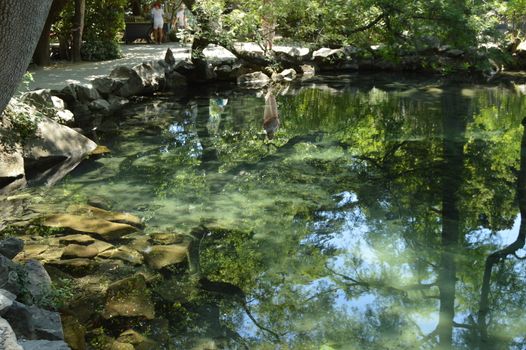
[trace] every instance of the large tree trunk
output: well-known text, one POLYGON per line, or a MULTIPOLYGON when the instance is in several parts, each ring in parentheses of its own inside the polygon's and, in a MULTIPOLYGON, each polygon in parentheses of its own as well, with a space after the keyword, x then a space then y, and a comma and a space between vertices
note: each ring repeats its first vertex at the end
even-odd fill
POLYGON ((28 67, 51 6, 52 0, 0 0, 0 7, 0 54, 0 80, 1 84, 0 93, 0 112, 2 112, 15 91, 28 67))
POLYGON ((81 55, 82 38, 84 26, 85 10, 85 0, 75 0, 74 30, 73 31, 72 54, 72 59, 74 62, 78 62, 82 60, 81 55))
POLYGON ((50 64, 50 37, 51 27, 57 20, 62 10, 65 6, 68 0, 53 0, 51 7, 38 42, 34 53, 33 54, 33 62, 40 66, 45 66, 50 64))

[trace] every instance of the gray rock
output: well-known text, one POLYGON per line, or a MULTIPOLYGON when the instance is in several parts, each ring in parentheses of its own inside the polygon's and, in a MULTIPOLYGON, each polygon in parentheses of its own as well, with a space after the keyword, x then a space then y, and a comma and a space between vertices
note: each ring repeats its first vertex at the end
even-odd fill
POLYGON ((71 350, 71 348, 63 341, 36 340, 23 340, 18 343, 22 346, 23 350, 71 350))
POLYGON ((311 76, 315 75, 315 68, 314 66, 305 64, 300 66, 302 74, 305 76, 311 76))
POLYGON ((24 246, 24 241, 18 238, 14 237, 11 237, 0 241, 0 254, 8 258, 9 259, 13 259, 17 254, 23 250, 24 246))
POLYGON ((267 75, 262 72, 254 72, 252 73, 244 74, 238 77, 237 80, 238 85, 245 86, 254 86, 254 87, 267 85, 270 81, 270 79, 267 75))
POLYGON ((187 85, 187 81, 186 77, 179 73, 175 71, 170 71, 172 72, 167 73, 165 78, 166 80, 166 88, 169 89, 174 89, 174 88, 187 85))
POLYGON ((0 143, 0 188, 8 186, 8 188, 5 188, 5 193, 13 189, 23 186, 25 183, 25 178, 24 161, 22 155, 22 151, 17 147, 13 149, 7 149, 2 145, 0 143))
POLYGON ((10 307, 4 311, 4 315, 3 316, 10 324, 17 337, 21 338, 30 339, 37 339, 35 327, 31 314, 27 306, 21 303, 14 301, 10 307))
POLYGON ((38 89, 40 90, 35 90, 24 93, 21 97, 21 101, 33 106, 38 107, 47 107, 52 106, 51 93, 49 89, 38 89))
POLYGON ((16 295, 6 290, 2 289, 0 289, 0 314, 1 314, 3 310, 8 308, 12 305, 14 300, 16 299, 16 295))
POLYGON ((109 113, 111 108, 110 103, 104 99, 98 99, 94 100, 88 104, 88 108, 92 111, 96 112, 109 113))
POLYGON ((76 85, 74 84, 67 84, 62 90, 58 91, 52 91, 52 94, 64 100, 68 106, 69 107, 74 106, 77 102, 78 101, 77 96, 76 85))
POLYGON ((114 79, 110 77, 99 77, 92 80, 92 84, 95 89, 103 96, 108 96, 114 93, 114 91, 118 90, 123 84, 123 82, 119 80, 114 79))
POLYGON ((17 265, 7 258, 0 254, 0 287, 14 294, 18 294, 20 289, 19 280, 20 279, 18 271, 17 265))
POLYGON ((152 92, 157 91, 162 87, 164 87, 165 79, 166 68, 161 62, 157 61, 147 61, 135 66, 132 68, 138 75, 142 81, 143 89, 142 93, 148 93, 152 92))
POLYGON ((171 66, 175 65, 176 61, 173 53, 171 49, 169 47, 166 52, 164 60, 167 64, 171 66))
POLYGON ((15 301, 4 313, 4 317, 11 325, 17 337, 34 340, 36 339, 57 340, 63 340, 64 338, 60 316, 58 313, 42 309, 35 306, 28 306, 15 301))
POLYGON ((120 86, 117 90, 113 91, 114 94, 121 97, 128 97, 138 95, 143 91, 144 87, 143 82, 141 78, 137 72, 133 69, 125 66, 118 66, 110 73, 109 77, 119 82, 120 86))
POLYGON ((34 302, 40 300, 51 291, 52 282, 50 277, 43 265, 39 261, 31 259, 26 262, 24 266, 25 274, 25 281, 24 286, 30 294, 34 302))
POLYGON ((113 95, 111 95, 108 97, 108 101, 110 105, 110 111, 113 112, 120 110, 123 106, 129 103, 129 100, 125 98, 113 95))
POLYGON ((49 162, 49 160, 55 158, 64 160, 69 159, 81 161, 83 158, 97 147, 95 143, 84 136, 68 127, 59 124, 49 118, 44 117, 39 120, 37 127, 37 132, 35 136, 27 140, 24 148, 23 155, 26 162, 26 168, 37 167, 42 166, 41 162, 49 162))
POLYGON ((90 84, 85 84, 87 85, 75 85, 75 89, 77 97, 77 100, 81 103, 88 103, 94 100, 98 99, 102 98, 101 97, 97 90, 90 84))
POLYGON ((312 56, 313 60, 327 60, 332 59, 339 58, 344 55, 344 53, 343 49, 338 49, 322 48, 318 50, 313 52, 312 56))
POLYGON ((4 319, 0 317, 0 349, 5 350, 23 350, 23 348, 17 343, 17 339, 15 334, 8 322, 4 319))
POLYGON ((295 78, 297 74, 295 70, 290 68, 288 69, 286 69, 279 73, 274 73, 272 76, 272 80, 275 81, 291 81, 295 78))

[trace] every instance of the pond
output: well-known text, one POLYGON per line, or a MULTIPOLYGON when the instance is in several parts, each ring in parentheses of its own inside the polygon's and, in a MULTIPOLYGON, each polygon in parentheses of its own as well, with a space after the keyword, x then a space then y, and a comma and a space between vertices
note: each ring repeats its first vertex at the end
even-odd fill
MULTIPOLYGON (((109 147, 112 154, 82 162, 76 170, 52 188, 34 187, 27 191, 56 210, 72 203, 104 202, 114 211, 128 212, 145 219, 144 235, 174 231, 193 238, 192 261, 187 267, 169 268, 148 283, 157 312, 154 320, 136 322, 132 327, 161 342, 164 348, 209 349, 526 349, 526 306, 524 232, 520 231, 521 204, 526 210, 519 180, 526 176, 526 156, 521 154, 525 98, 512 86, 478 86, 397 76, 323 76, 297 85, 248 90, 221 87, 191 90, 184 94, 165 94, 135 102, 113 120, 105 121, 96 132, 97 142, 109 147), (198 275, 201 288, 192 288, 192 275, 198 275)), ((121 322, 100 321, 108 334, 115 336, 123 330, 121 322)))

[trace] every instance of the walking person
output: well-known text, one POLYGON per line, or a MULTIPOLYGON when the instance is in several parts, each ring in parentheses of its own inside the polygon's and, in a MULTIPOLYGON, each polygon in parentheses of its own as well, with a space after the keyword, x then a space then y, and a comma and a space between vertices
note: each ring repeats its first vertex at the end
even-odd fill
POLYGON ((151 13, 153 20, 153 27, 154 39, 157 44, 160 44, 163 40, 164 12, 159 2, 155 2, 151 11, 151 13))

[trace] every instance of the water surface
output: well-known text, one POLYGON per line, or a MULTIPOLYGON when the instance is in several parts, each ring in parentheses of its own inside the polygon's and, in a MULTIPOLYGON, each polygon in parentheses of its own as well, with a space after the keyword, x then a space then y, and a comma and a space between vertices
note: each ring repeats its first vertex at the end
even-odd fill
POLYGON ((84 203, 95 197, 111 203, 112 210, 130 212, 146 219, 146 232, 204 233, 199 238, 200 274, 210 280, 241 288, 245 300, 237 294, 192 295, 170 278, 151 286, 165 308, 158 315, 169 323, 169 344, 185 349, 211 338, 219 348, 232 349, 488 349, 526 349, 526 301, 524 249, 486 265, 487 257, 517 240, 520 223, 518 180, 526 171, 520 164, 524 97, 508 87, 458 85, 437 80, 348 76, 328 77, 296 86, 254 90, 191 91, 187 96, 165 95, 135 103, 114 120, 105 122, 97 132, 98 142, 111 148, 111 155, 83 163, 56 187, 44 190, 51 203, 84 203), (174 289, 181 295, 175 299, 164 296, 174 289))

